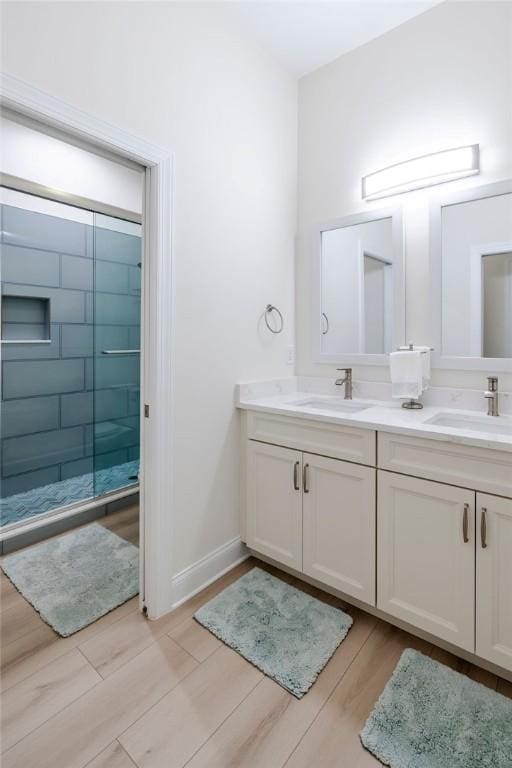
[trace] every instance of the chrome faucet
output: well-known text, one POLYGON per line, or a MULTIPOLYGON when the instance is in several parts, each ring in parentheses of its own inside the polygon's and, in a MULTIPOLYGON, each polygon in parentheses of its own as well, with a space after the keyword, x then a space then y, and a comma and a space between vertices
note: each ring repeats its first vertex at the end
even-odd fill
POLYGON ((487 415, 492 416, 499 416, 498 403, 498 377, 488 377, 488 389, 484 392, 484 396, 488 401, 488 408, 487 415))
POLYGON ((344 384, 345 388, 344 399, 352 399, 352 368, 337 368, 338 371, 342 371, 346 374, 343 378, 339 378, 335 380, 335 385, 340 386, 344 384))

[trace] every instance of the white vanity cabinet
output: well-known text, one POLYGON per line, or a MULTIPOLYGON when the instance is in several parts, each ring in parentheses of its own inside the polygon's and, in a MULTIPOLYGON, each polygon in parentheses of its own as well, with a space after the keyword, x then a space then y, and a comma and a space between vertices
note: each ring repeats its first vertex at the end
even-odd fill
POLYGON ((262 411, 247 411, 243 417, 242 504, 242 538, 252 550, 337 591, 380 617, 441 640, 499 668, 512 672, 512 452, 496 447, 487 448, 447 437, 443 439, 361 427, 262 411))
POLYGON ((475 619, 474 570, 475 532, 474 492, 460 488, 383 471, 379 471, 378 481, 377 546, 378 552, 377 607, 391 615, 469 651, 474 652, 474 623, 475 619))
POLYGON ((476 531, 476 654, 507 669, 512 670, 512 500, 478 493, 476 497, 477 522, 476 531))
POLYGON ((245 504, 246 514, 245 527, 247 544, 253 550, 375 607, 375 546, 376 468, 336 458, 341 455, 362 456, 375 462, 375 432, 336 426, 250 413, 246 444, 245 504), (261 438, 271 436, 279 445, 262 442, 261 438), (310 452, 319 446, 328 456, 310 452))

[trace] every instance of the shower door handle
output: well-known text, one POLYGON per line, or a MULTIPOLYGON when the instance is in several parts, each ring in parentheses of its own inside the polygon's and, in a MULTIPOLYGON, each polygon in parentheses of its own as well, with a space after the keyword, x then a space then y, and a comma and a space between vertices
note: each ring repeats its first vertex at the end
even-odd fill
POLYGON ((102 355, 129 355, 140 354, 140 349, 119 349, 115 350, 102 350, 102 355))

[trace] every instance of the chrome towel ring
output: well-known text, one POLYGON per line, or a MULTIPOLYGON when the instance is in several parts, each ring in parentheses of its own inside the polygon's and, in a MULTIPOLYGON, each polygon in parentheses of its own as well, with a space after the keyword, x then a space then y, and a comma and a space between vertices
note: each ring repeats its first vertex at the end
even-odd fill
POLYGON ((278 308, 271 304, 267 304, 264 315, 265 321, 267 327, 271 333, 277 334, 281 333, 284 327, 284 320, 282 314, 278 308), (277 313, 280 319, 280 328, 274 328, 270 325, 269 320, 269 316, 274 311, 277 313))

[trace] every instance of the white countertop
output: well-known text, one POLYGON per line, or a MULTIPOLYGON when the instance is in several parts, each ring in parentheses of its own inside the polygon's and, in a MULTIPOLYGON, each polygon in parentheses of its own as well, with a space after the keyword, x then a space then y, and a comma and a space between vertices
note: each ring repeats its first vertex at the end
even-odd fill
POLYGON ((237 405, 240 409, 272 413, 290 417, 294 416, 322 422, 402 434, 503 451, 512 452, 512 416, 507 415, 496 417, 487 416, 482 402, 482 411, 456 409, 452 407, 425 406, 420 410, 407 410, 402 408, 400 401, 384 401, 355 398, 347 403, 364 406, 364 410, 357 411, 353 413, 339 412, 333 409, 333 404, 345 402, 342 395, 334 396, 307 391, 292 390, 292 385, 280 387, 282 393, 268 395, 269 388, 262 383, 254 385, 238 385, 237 390, 237 405), (459 418, 478 419, 483 428, 479 430, 425 423, 443 414, 448 415, 455 415, 459 418), (309 407, 300 402, 307 401, 325 401, 325 408, 309 407), (497 427, 498 423, 504 426, 507 434, 498 434, 490 430, 497 427), (484 428, 489 420, 489 432, 484 428))

